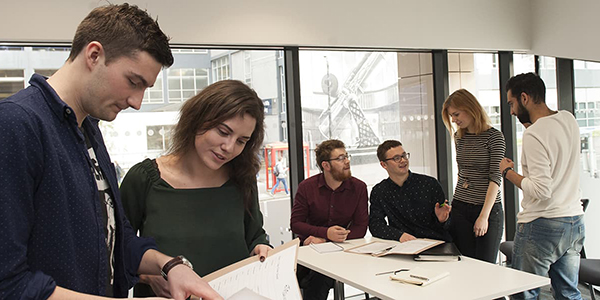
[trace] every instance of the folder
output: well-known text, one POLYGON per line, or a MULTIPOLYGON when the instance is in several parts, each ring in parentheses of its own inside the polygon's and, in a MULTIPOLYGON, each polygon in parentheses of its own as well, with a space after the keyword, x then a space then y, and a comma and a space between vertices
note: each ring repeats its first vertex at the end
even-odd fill
POLYGON ((455 244, 447 242, 446 243, 438 245, 434 247, 424 251, 414 256, 414 260, 419 261, 459 261, 461 254, 455 244))

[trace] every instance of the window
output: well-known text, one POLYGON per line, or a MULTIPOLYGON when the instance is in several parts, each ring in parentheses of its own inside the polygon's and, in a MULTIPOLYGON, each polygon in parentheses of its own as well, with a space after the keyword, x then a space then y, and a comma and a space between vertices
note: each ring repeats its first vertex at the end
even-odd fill
POLYGON ((331 138, 340 139, 346 144, 347 150, 353 157, 351 165, 354 176, 366 182, 369 189, 389 175, 380 165, 376 155, 377 146, 387 139, 394 139, 401 141, 405 149, 412 154, 410 164, 411 171, 437 177, 435 147, 434 120, 436 113, 433 108, 432 57, 430 53, 323 51, 302 50, 300 54, 300 64, 303 129, 304 141, 310 149, 311 157, 310 176, 319 172, 314 159, 314 148, 323 141, 331 138))
POLYGON ((168 75, 169 103, 176 103, 183 102, 192 97, 208 85, 208 74, 206 69, 181 68, 179 69, 169 68, 168 75))
POLYGON ((214 82, 223 80, 230 79, 229 70, 229 56, 224 56, 216 59, 212 61, 212 65, 213 79, 214 82))
POLYGON ((149 103, 147 104, 154 103, 164 103, 163 86, 163 71, 160 71, 155 82, 153 87, 147 89, 144 93, 143 101, 142 103, 144 104, 149 103))
POLYGON ((170 146, 170 142, 171 132, 175 125, 160 125, 156 126, 147 126, 146 130, 147 144, 147 148, 149 151, 156 150, 163 152, 170 146))
POLYGON ((43 76, 47 77, 51 77, 58 69, 35 69, 35 73, 36 73, 43 76))
MULTIPOLYGON (((574 60, 575 97, 575 109, 574 113, 580 128, 580 152, 580 175, 581 197, 590 199, 590 204, 585 214, 585 222, 587 228, 597 228, 600 224, 600 207, 596 204, 600 203, 600 196, 598 195, 597 188, 600 184, 600 172, 598 169, 598 162, 600 159, 600 121, 598 109, 600 104, 600 63, 594 62, 574 60)), ((585 241, 586 253, 599 253, 600 249, 600 239, 597 235, 591 234, 587 234, 585 241)))
MULTIPOLYGON (((474 95, 485 110, 491 121, 494 128, 501 130, 501 120, 499 116, 500 106, 500 97, 499 82, 497 64, 497 54, 493 53, 448 53, 449 81, 449 90, 450 94, 456 90, 463 88, 467 90, 474 95)), ((458 179, 458 170, 456 162, 456 150, 454 145, 454 141, 451 142, 452 160, 452 172, 453 176, 452 181, 455 185, 458 179)))
POLYGON ((0 101, 8 97, 17 92, 25 87, 24 70, 0 70, 0 101))

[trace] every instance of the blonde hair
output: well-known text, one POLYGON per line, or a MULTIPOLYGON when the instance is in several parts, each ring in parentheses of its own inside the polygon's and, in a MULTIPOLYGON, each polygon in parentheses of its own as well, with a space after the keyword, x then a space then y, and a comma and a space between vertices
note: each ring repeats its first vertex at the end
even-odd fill
MULTIPOLYGON (((451 136, 454 134, 454 129, 451 123, 450 115, 448 110, 451 106, 468 114, 473 119, 475 134, 479 134, 485 131, 491 127, 491 122, 487 114, 474 95, 465 89, 459 89, 454 92, 447 98, 443 104, 442 113, 442 118, 445 125, 451 136)), ((456 137, 461 138, 465 135, 466 129, 458 128, 456 137)))

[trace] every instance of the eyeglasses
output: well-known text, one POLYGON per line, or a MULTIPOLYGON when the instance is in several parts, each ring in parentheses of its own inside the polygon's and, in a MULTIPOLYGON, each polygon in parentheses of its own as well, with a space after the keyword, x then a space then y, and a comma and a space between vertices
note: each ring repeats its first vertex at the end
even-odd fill
POLYGON ((347 154, 343 154, 345 155, 341 155, 336 158, 328 159, 324 161, 334 161, 343 162, 347 159, 349 162, 351 159, 351 155, 347 154))
POLYGON ((404 159, 408 161, 410 158, 410 153, 404 153, 401 155, 397 155, 393 157, 385 159, 382 161, 387 161, 392 160, 397 163, 401 162, 402 159, 404 159))

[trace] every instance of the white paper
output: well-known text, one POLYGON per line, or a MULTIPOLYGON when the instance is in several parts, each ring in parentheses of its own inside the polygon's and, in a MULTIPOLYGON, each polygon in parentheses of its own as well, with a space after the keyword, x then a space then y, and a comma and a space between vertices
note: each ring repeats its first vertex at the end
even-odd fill
POLYGON ((210 286, 218 292, 223 298, 228 299, 241 290, 247 288, 255 293, 267 298, 275 300, 301 300, 298 284, 295 271, 295 259, 298 248, 297 247, 290 247, 274 254, 270 254, 264 262, 256 261, 234 270, 209 282, 210 286))
POLYGON ((422 249, 437 243, 440 241, 432 240, 420 239, 416 239, 400 243, 389 252, 391 254, 412 254, 417 252, 422 249))
POLYGON ((327 242, 325 243, 317 243, 319 244, 312 243, 311 242, 310 247, 320 253, 326 253, 333 252, 342 251, 345 249, 344 248, 332 242, 327 242))
POLYGON ((364 246, 357 247, 353 249, 348 250, 349 252, 365 254, 378 253, 390 248, 396 246, 400 243, 396 243, 382 242, 377 241, 375 242, 369 243, 364 245, 364 246))
POLYGON ((243 289, 234 294, 233 296, 227 299, 228 300, 274 300, 262 296, 258 294, 247 288, 243 288, 243 289))

